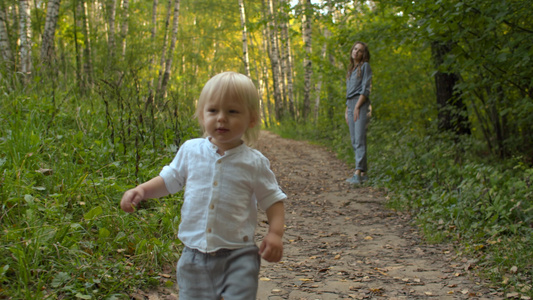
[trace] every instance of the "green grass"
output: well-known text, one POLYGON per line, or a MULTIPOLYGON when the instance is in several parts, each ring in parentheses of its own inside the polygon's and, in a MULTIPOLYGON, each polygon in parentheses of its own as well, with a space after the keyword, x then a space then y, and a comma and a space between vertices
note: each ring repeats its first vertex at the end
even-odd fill
POLYGON ((155 123, 139 123, 134 116, 143 112, 130 105, 128 111, 120 108, 115 99, 107 99, 110 104, 106 113, 102 100, 97 97, 81 101, 65 96, 60 102, 44 93, 30 97, 20 93, 5 94, 0 103, 0 298, 29 299, 79 298, 84 299, 126 299, 131 291, 159 283, 161 267, 176 263, 182 244, 176 238, 182 194, 147 202, 136 214, 126 214, 119 209, 120 198, 125 190, 156 175, 164 164, 170 161, 177 147, 174 142, 195 134, 195 128, 184 121, 187 130, 175 132, 171 126, 177 122, 167 122, 169 115, 158 112, 155 123))
MULTIPOLYGON (((421 229, 429 243, 452 242, 457 246, 457 252, 476 261, 474 270, 480 276, 491 279, 494 285, 502 291, 515 292, 521 295, 533 296, 533 183, 533 168, 523 163, 520 156, 502 161, 486 155, 482 144, 469 137, 463 137, 456 143, 455 138, 432 129, 413 129, 402 124, 394 124, 374 120, 370 125, 368 137, 370 176, 369 184, 390 194, 388 206, 393 209, 410 211, 415 217, 415 222, 421 229)), ((309 125, 293 124, 273 129, 284 137, 310 140, 315 143, 324 145, 336 152, 339 158, 353 166, 354 160, 346 126, 339 125, 316 127, 309 125)))

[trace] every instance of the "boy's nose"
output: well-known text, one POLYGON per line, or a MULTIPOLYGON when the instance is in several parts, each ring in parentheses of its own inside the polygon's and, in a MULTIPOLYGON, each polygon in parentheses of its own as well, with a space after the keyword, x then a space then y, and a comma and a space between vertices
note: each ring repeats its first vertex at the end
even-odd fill
POLYGON ((218 114, 218 121, 225 121, 226 119, 226 114, 221 112, 218 114))

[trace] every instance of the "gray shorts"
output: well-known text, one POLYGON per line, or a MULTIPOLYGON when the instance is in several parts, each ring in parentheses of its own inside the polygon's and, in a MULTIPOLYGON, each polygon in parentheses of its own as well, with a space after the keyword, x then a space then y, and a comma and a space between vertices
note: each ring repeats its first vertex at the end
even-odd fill
POLYGON ((185 247, 179 260, 177 266, 177 278, 179 289, 179 300, 196 300, 200 299, 204 300, 219 300, 222 298, 230 300, 255 300, 257 294, 260 263, 259 249, 256 245, 244 248, 231 250, 225 249, 212 253, 203 253, 197 250, 185 247))

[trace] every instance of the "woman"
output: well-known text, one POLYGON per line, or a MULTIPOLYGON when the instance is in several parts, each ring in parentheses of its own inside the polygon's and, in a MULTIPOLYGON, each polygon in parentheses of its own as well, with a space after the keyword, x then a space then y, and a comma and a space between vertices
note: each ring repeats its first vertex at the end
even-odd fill
POLYGON ((349 128, 352 146, 355 153, 355 172, 353 176, 347 179, 347 182, 354 184, 360 184, 369 179, 366 174, 367 168, 367 156, 366 133, 371 110, 369 95, 370 95, 372 78, 372 71, 369 63, 370 55, 367 45, 362 42, 356 42, 352 47, 350 53, 350 63, 347 74, 346 84, 347 88, 346 93, 347 105, 345 114, 345 118, 349 128))

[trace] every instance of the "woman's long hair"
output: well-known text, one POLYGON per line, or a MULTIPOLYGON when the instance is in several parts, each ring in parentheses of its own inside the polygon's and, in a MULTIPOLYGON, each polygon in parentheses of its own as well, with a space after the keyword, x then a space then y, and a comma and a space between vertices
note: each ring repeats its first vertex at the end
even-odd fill
POLYGON ((351 48, 349 56, 350 60, 350 63, 347 74, 347 79, 349 79, 352 73, 356 68, 357 70, 357 74, 358 78, 361 78, 361 70, 360 66, 362 66, 364 62, 369 62, 370 60, 370 53, 367 44, 363 42, 359 41, 355 42, 351 48), (361 44, 364 48, 362 60, 356 65, 356 63, 352 55, 353 50, 357 44, 361 44))

